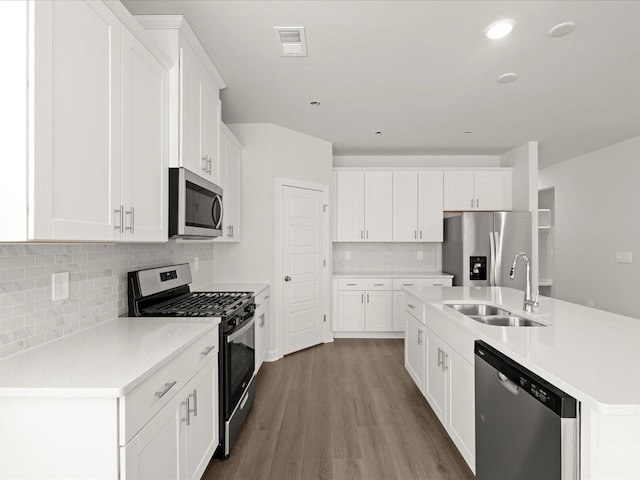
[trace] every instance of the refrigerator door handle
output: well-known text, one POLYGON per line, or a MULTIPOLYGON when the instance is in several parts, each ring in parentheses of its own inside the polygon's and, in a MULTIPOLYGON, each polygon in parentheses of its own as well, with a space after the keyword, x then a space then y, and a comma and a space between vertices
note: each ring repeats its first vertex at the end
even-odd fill
POLYGON ((490 274, 489 283, 491 287, 496 285, 496 243, 495 237, 497 234, 497 232, 489 232, 490 242, 490 268, 489 270, 490 274))

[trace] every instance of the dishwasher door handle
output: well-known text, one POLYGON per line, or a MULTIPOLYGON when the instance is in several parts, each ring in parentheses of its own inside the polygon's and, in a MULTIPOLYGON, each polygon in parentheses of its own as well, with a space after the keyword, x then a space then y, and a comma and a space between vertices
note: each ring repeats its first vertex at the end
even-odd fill
POLYGON ((512 381, 505 375, 500 372, 498 372, 498 377, 502 385, 511 393, 515 395, 519 395, 520 388, 516 383, 512 381))

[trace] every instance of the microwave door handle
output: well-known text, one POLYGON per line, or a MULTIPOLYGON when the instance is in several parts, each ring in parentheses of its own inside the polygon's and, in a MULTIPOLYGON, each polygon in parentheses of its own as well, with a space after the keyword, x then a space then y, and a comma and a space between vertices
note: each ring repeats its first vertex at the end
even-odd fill
POLYGON ((212 205, 212 211, 211 211, 215 229, 220 229, 222 226, 222 222, 224 214, 223 205, 222 199, 220 195, 216 195, 214 199, 214 201, 212 205), (216 222, 215 215, 215 207, 216 201, 220 206, 220 216, 216 222))

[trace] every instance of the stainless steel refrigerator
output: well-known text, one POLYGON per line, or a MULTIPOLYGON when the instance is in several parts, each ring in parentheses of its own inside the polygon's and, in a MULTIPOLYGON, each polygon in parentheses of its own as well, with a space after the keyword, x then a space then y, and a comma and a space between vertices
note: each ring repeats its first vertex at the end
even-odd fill
POLYGON ((525 252, 532 261, 532 229, 530 212, 464 212, 444 218, 444 239, 442 247, 442 271, 454 275, 453 286, 503 286, 525 290, 526 275, 523 266, 517 269, 515 279, 509 279, 509 272, 515 253, 525 252))

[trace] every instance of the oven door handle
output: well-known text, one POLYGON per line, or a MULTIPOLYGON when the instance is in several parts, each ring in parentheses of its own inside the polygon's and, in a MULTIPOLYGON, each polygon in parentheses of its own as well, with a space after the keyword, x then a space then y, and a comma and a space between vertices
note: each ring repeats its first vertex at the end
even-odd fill
POLYGON ((227 343, 230 343, 237 339, 237 338, 241 336, 249 329, 253 326, 255 322, 255 318, 253 317, 252 316, 251 320, 246 323, 240 330, 236 331, 234 331, 231 335, 227 336, 227 343))

